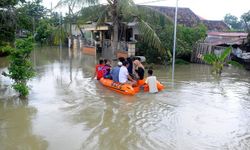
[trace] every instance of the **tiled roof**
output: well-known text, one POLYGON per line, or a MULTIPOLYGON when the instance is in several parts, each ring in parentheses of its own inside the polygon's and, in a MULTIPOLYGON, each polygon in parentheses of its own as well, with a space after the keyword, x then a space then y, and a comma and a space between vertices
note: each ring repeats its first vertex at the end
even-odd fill
MULTIPOLYGON (((188 8, 178 8, 178 24, 182 24, 189 27, 193 27, 199 25, 197 24, 201 23, 200 18, 196 15, 195 14, 193 11, 188 8)), ((173 20, 174 20, 175 12, 175 7, 156 6, 146 6, 154 9, 155 9, 165 14, 171 18, 173 20)))
POLYGON ((220 21, 208 20, 202 20, 202 22, 206 27, 207 25, 208 30, 211 31, 227 31, 231 29, 226 25, 224 21, 220 21))
MULTIPOLYGON (((229 29, 229 27, 222 21, 218 21, 206 20, 203 18, 195 14, 191 9, 187 8, 183 8, 179 7, 178 10, 178 24, 182 24, 188 27, 193 27, 198 25, 198 24, 202 23, 207 27, 209 31, 228 31, 229 29)), ((165 14, 171 18, 173 21, 174 19, 175 11, 175 7, 157 6, 146 6, 157 10, 165 14)))

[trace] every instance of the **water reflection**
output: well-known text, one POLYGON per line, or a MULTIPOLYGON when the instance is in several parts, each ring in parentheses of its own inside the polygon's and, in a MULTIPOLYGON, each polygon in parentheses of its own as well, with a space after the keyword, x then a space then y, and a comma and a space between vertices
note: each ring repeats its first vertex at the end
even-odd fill
POLYGON ((35 116, 37 112, 36 108, 28 106, 28 101, 23 100, 19 100, 16 98, 17 99, 0 100, 0 132, 1 136, 0 137, 0 141, 1 149, 5 150, 18 149, 16 150, 28 149, 45 150, 48 146, 48 142, 41 137, 33 133, 32 125, 32 121, 35 116))
MULTIPOLYGON (((132 149, 142 149, 163 150, 167 149, 186 150, 186 149, 199 150, 203 149, 210 150, 218 149, 233 150, 250 149, 250 72, 230 67, 226 67, 221 77, 217 78, 211 75, 209 66, 192 64, 190 65, 176 66, 175 79, 175 86, 171 87, 170 77, 172 72, 166 72, 164 66, 154 69, 157 77, 163 84, 167 86, 167 89, 157 94, 140 93, 135 96, 126 96, 115 93, 104 87, 96 81, 91 79, 96 61, 95 56, 84 55, 80 50, 63 49, 46 47, 34 51, 32 59, 36 67, 37 72, 37 76, 29 83, 32 88, 28 103, 23 104, 16 100, 15 94, 9 87, 11 81, 4 77, 0 76, 0 109, 0 145, 7 149, 19 149, 14 146, 9 148, 13 141, 24 146, 21 148, 28 149, 30 145, 34 149, 85 149, 83 150, 94 149, 106 150, 115 149, 123 150, 132 149), (20 137, 28 137, 22 142, 20 137), (25 120, 19 125, 22 117, 25 120), (13 135, 17 135, 16 139, 13 135), (22 126, 17 128, 18 125, 22 126)), ((0 70, 4 70, 6 66, 3 66, 0 70)))

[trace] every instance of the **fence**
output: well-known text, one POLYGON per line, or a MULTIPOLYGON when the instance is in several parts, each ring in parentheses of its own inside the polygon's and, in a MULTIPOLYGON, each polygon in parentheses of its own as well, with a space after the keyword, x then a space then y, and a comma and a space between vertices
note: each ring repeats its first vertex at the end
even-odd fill
POLYGON ((206 55, 204 54, 215 53, 213 54, 219 55, 224 51, 225 47, 219 46, 215 46, 208 43, 197 43, 193 50, 191 57, 191 62, 196 63, 206 63, 202 60, 202 56, 206 55))

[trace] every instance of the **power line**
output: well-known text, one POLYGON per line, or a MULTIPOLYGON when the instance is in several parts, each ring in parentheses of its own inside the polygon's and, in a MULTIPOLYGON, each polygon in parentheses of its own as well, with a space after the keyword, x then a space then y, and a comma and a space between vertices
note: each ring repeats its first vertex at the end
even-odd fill
MULTIPOLYGON (((167 1, 165 0, 152 0, 150 1, 138 3, 135 3, 139 5, 144 4, 154 3, 158 2, 167 1)), ((107 2, 103 2, 105 3, 100 3, 103 4, 107 4, 107 2)))
POLYGON ((163 1, 167 1, 165 0, 154 0, 145 2, 137 3, 135 4, 140 4, 138 5, 143 4, 154 3, 163 1))

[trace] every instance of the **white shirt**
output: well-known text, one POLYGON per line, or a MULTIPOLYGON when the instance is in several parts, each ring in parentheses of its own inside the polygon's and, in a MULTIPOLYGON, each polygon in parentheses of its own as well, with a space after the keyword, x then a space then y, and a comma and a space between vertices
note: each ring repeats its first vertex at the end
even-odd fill
POLYGON ((120 83, 124 83, 128 81, 128 76, 129 74, 127 68, 124 66, 123 65, 120 69, 119 74, 119 81, 120 83))
POLYGON ((157 83, 156 76, 151 76, 147 77, 146 81, 144 82, 148 84, 149 88, 149 92, 152 93, 157 93, 158 92, 157 83))

